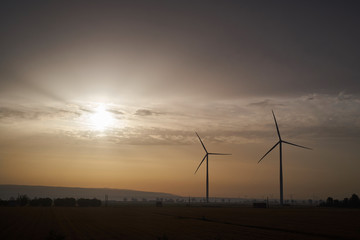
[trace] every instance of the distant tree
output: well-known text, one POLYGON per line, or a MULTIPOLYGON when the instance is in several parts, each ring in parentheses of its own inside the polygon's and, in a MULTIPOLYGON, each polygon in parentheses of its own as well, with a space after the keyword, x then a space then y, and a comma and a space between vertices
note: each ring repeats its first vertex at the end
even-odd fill
POLYGON ((90 204, 89 199, 85 199, 81 198, 77 200, 77 205, 80 207, 86 207, 90 206, 90 204))
POLYGON ((340 201, 336 199, 333 201, 333 206, 336 207, 340 207, 340 201))
POLYGON ((0 206, 6 206, 8 203, 9 202, 5 200, 1 200, 0 198, 0 206))
POLYGON ((360 201, 359 197, 355 194, 352 194, 351 198, 349 200, 349 207, 354 208, 360 207, 360 201))
POLYGON ((10 198, 7 202, 7 206, 9 206, 13 207, 19 205, 17 199, 16 201, 14 197, 10 197, 10 198))
POLYGON ((332 197, 328 197, 326 201, 326 206, 328 207, 332 207, 333 205, 333 198, 332 197))
POLYGON ((37 198, 33 198, 35 199, 30 200, 29 205, 32 206, 39 206, 40 203, 38 199, 37 198))
POLYGON ((101 200, 95 199, 95 198, 91 200, 91 205, 94 207, 100 207, 101 205, 101 200))
POLYGON ((352 195, 349 200, 349 198, 345 198, 341 201, 340 201, 336 199, 335 200, 331 197, 328 197, 325 203, 321 199, 319 206, 324 207, 334 207, 353 208, 360 208, 360 201, 359 197, 355 194, 352 194, 352 195))
POLYGON ((41 206, 45 206, 49 207, 52 206, 53 200, 49 198, 40 198, 40 200, 41 206))
POLYGON ((75 198, 58 198, 54 200, 54 205, 57 206, 74 207, 76 206, 76 202, 75 198))
POLYGON ((85 199, 81 198, 77 200, 77 203, 79 207, 100 207, 101 205, 101 200, 95 199, 96 198, 92 199, 85 199))
POLYGON ((39 206, 48 207, 52 205, 52 199, 48 198, 37 198, 30 200, 30 206, 39 206))
POLYGON ((19 195, 17 199, 17 201, 20 206, 24 206, 28 205, 28 204, 30 201, 29 197, 26 195, 19 195))

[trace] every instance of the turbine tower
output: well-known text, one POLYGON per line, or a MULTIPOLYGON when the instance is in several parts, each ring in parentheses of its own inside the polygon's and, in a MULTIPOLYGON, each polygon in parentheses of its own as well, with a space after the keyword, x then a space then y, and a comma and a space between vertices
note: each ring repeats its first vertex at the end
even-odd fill
POLYGON ((282 140, 274 112, 272 111, 276 127, 279 140, 262 158, 258 161, 258 163, 269 153, 278 145, 279 145, 280 159, 280 205, 283 205, 283 181, 282 164, 282 145, 283 143, 306 149, 313 150, 310 148, 302 146, 292 143, 282 140))
POLYGON ((195 132, 201 143, 206 153, 204 157, 197 168, 194 174, 196 174, 196 173, 206 158, 206 201, 208 204, 209 200, 209 167, 208 163, 209 155, 230 155, 232 154, 222 153, 209 153, 205 147, 199 135, 195 132))

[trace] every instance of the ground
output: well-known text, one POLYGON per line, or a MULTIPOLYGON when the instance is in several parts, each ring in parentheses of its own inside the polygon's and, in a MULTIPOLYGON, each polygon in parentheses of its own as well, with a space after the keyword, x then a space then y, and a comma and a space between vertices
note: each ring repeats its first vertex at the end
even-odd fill
POLYGON ((231 239, 295 239, 303 240, 310 239, 360 239, 360 209, 293 208, 286 208, 256 209, 248 207, 201 207, 167 206, 162 207, 148 206, 121 206, 116 207, 81 208, 65 207, 0 207, 0 239, 87 239, 170 239, 212 239, 216 240, 231 239))

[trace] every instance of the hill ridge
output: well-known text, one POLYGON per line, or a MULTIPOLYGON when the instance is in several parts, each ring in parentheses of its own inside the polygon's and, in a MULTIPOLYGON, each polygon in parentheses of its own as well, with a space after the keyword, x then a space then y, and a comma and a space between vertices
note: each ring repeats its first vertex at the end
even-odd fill
POLYGON ((182 197, 174 194, 159 192, 152 192, 129 189, 105 188, 96 188, 74 187, 51 186, 31 185, 1 184, 0 184, 0 199, 8 199, 12 197, 16 198, 20 193, 20 195, 25 194, 31 198, 40 197, 60 198, 63 197, 86 198, 91 198, 104 199, 105 195, 108 195, 109 200, 123 200, 126 198, 127 200, 136 199, 140 200, 145 199, 150 200, 154 200, 158 198, 173 198, 171 199, 182 197))

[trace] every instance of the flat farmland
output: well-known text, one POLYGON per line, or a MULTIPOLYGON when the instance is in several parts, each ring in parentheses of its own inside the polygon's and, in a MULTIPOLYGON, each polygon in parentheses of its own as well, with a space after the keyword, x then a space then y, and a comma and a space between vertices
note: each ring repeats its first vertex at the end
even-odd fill
POLYGON ((360 209, 283 208, 257 209, 241 207, 189 207, 167 206, 162 207, 142 206, 133 206, 88 208, 52 207, 0 207, 0 239, 144 239, 234 239, 348 239, 360 239, 360 209))

